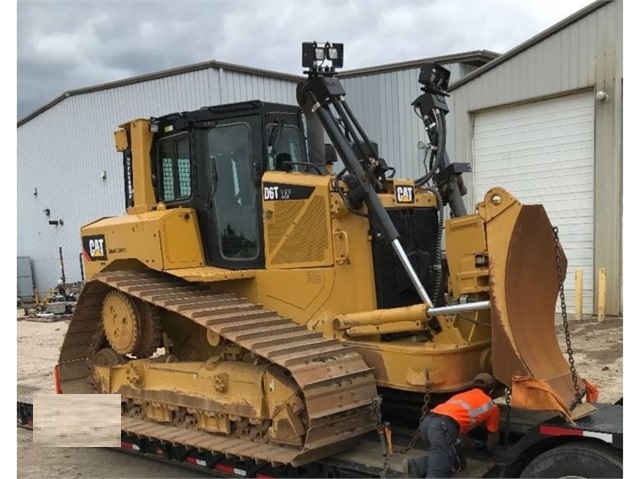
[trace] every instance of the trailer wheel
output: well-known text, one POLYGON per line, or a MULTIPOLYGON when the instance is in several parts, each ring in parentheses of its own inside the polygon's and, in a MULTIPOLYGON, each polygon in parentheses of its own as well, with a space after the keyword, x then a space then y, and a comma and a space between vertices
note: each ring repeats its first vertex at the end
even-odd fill
POLYGON ((520 478, 554 478, 571 477, 594 478, 618 478, 623 477, 623 464, 621 456, 613 449, 603 444, 584 442, 575 442, 556 447, 541 454, 530 462, 522 472, 520 478))

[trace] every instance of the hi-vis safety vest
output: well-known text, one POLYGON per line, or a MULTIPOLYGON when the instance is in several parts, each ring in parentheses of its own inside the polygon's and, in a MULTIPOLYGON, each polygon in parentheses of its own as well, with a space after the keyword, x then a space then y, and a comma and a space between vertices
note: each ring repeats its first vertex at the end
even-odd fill
POLYGON ((439 405, 432 409, 433 413, 445 415, 450 417, 457 421, 460 427, 460 433, 465 434, 470 430, 484 423, 486 424, 486 429, 492 433, 498 432, 499 428, 499 418, 500 412, 498 406, 493 402, 491 398, 480 389, 473 389, 454 396, 444 403, 439 405))

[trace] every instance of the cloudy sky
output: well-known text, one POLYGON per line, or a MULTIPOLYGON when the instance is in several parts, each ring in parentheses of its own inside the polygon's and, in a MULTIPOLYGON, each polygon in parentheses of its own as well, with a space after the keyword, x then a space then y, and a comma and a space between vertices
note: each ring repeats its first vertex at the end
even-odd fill
POLYGON ((301 43, 305 41, 332 41, 345 43, 345 69, 349 69, 482 49, 503 53, 587 5, 590 0, 426 0, 414 1, 352 0, 348 1, 278 0, 247 1, 135 0, 121 1, 17 0, 17 117, 22 118, 66 91, 133 76, 204 61, 214 60, 296 74, 301 74, 301 43))

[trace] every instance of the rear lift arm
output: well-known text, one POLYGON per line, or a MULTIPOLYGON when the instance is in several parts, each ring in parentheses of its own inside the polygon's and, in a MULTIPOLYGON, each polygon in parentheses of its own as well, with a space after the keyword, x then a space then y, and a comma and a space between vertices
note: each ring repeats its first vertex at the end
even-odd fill
MULTIPOLYGON (((358 149, 362 157, 376 156, 370 141, 357 121, 344 99, 346 92, 335 75, 334 67, 318 67, 314 57, 308 58, 307 51, 312 55, 318 48, 317 44, 305 43, 303 47, 305 67, 309 67, 307 82, 303 85, 301 90, 306 96, 314 111, 343 161, 348 172, 352 179, 349 184, 348 200, 354 205, 365 203, 372 220, 388 242, 392 245, 410 279, 423 302, 431 309, 433 304, 419 278, 412 266, 399 240, 399 234, 378 197, 372 182, 377 181, 373 174, 365 172, 353 149, 358 149), (352 137, 354 146, 349 145, 345 131, 352 137), (332 105, 338 115, 337 119, 331 110, 332 105), (362 137, 363 142, 358 141, 357 132, 362 137), (362 145, 366 145, 369 151, 365 153, 362 145), (342 130, 340 122, 344 125, 342 130)), ((338 45, 327 44, 324 48, 329 59, 328 50, 338 45)), ((338 65, 341 66, 341 58, 338 65)))

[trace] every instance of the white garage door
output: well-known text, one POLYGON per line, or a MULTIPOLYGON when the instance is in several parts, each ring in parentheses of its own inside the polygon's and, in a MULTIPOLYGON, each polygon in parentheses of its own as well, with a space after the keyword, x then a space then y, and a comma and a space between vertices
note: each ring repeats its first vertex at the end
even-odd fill
POLYGON ((540 203, 544 205, 552 224, 559 228, 559 237, 568 260, 568 271, 564 286, 569 314, 574 312, 574 299, 575 269, 583 269, 584 296, 583 305, 584 314, 593 314, 594 166, 594 99, 592 93, 581 93, 543 101, 478 113, 474 116, 474 138, 473 143, 475 200, 480 202, 487 190, 493 186, 503 186, 523 203, 540 203))

